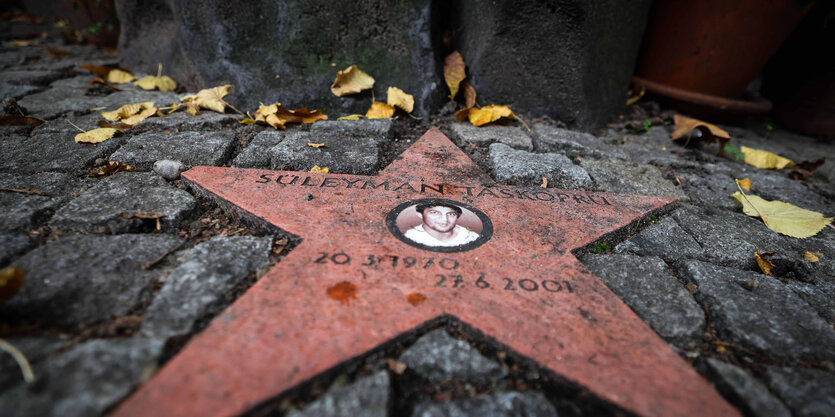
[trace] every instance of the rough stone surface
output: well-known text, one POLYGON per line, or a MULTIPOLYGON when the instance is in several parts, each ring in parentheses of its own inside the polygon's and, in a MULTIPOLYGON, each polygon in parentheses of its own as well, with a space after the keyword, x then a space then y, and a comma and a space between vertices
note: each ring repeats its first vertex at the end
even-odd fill
POLYGON ((818 369, 777 367, 767 367, 765 374, 765 379, 771 390, 781 397, 792 410, 795 416, 802 417, 822 417, 835 415, 835 373, 818 369))
POLYGON ((173 160, 164 159, 154 162, 153 167, 153 171, 165 179, 170 181, 178 179, 180 177, 180 173, 186 170, 185 166, 182 162, 173 160))
POLYGON ((287 170, 308 171, 315 165, 329 168, 330 172, 345 174, 369 174, 377 171, 379 159, 378 137, 348 137, 330 140, 312 132, 298 132, 287 135, 284 140, 270 149, 271 167, 278 170, 287 170), (307 145, 310 143, 322 143, 326 143, 325 147, 315 148, 307 145))
POLYGON ((791 289, 817 311, 819 315, 831 325, 835 324, 835 285, 828 283, 819 283, 813 284, 795 281, 789 281, 786 285, 791 289))
POLYGON ((10 70, 6 71, 0 72, 0 82, 5 82, 10 84, 23 85, 32 85, 37 86, 50 84, 50 83, 66 76, 66 74, 58 71, 38 70, 10 70))
POLYGON ((83 85, 71 85, 53 83, 50 88, 44 91, 26 96, 19 101, 20 106, 26 108, 32 116, 44 119, 52 119, 66 113, 75 112, 88 113, 90 109, 103 107, 108 110, 115 109, 126 104, 150 101, 169 104, 178 101, 177 95, 171 92, 135 90, 124 90, 104 96, 86 96, 87 89, 91 87, 85 84, 93 77, 75 77, 72 81, 83 85))
POLYGON ((130 235, 108 236, 77 235, 62 238, 33 250, 17 260, 16 264, 24 273, 26 284, 0 311, 0 318, 11 319, 42 320, 65 327, 72 327, 88 321, 126 314, 136 308, 149 296, 151 280, 158 276, 158 272, 141 270, 141 266, 155 261, 182 243, 181 239, 167 235, 130 235))
POLYGON ((79 174, 92 167, 92 162, 112 152, 125 141, 125 137, 115 137, 99 144, 76 143, 73 138, 78 132, 68 132, 60 134, 40 134, 29 137, 14 137, 0 141, 0 154, 5 155, 0 162, 0 171, 19 173, 34 173, 42 171, 55 171, 79 174))
POLYGON ((436 329, 423 336, 402 354, 399 359, 411 369, 434 384, 440 384, 455 379, 467 384, 480 385, 485 385, 504 377, 506 373, 499 364, 484 357, 481 353, 466 342, 452 337, 443 329, 436 329))
POLYGON ((711 312, 714 327, 723 339, 746 347, 766 356, 785 361, 835 361, 835 332, 809 305, 774 278, 759 274, 720 267, 697 261, 682 261, 679 271, 685 278, 698 285, 697 298, 701 299, 711 312))
POLYGON ((542 182, 542 177, 546 178, 550 187, 569 189, 589 189, 593 187, 593 183, 587 172, 580 167, 572 163, 568 158, 563 155, 551 153, 537 154, 515 149, 501 143, 495 143, 489 146, 489 162, 496 181, 520 185, 536 186, 542 182))
POLYGON ((534 149, 532 140, 530 135, 523 131, 521 127, 505 126, 490 126, 478 127, 468 123, 454 123, 451 128, 453 139, 457 139, 461 143, 471 143, 484 146, 493 143, 502 143, 513 148, 530 151, 534 149))
POLYGON ((543 124, 537 124, 532 127, 531 135, 533 142, 533 149, 539 152, 549 152, 562 153, 572 158, 579 156, 599 158, 605 156, 605 153, 597 150, 603 146, 603 141, 595 136, 587 133, 558 128, 543 124))
POLYGON ((29 85, 25 85, 13 84, 6 82, 0 81, 0 97, 9 97, 20 98, 28 94, 39 91, 41 88, 35 86, 29 85))
POLYGON ((234 9, 225 1, 157 3, 153 9, 140 0, 118 0, 116 9, 121 23, 119 49, 120 58, 130 67, 139 70, 152 71, 160 61, 170 74, 190 91, 227 83, 236 86, 227 99, 240 108, 256 108, 259 101, 266 103, 280 102, 293 109, 305 106, 322 106, 326 114, 366 113, 371 92, 338 98, 328 91, 338 72, 354 64, 377 79, 376 97, 385 97, 387 85, 397 86, 415 97, 416 115, 423 115, 447 93, 436 72, 440 65, 433 46, 430 2, 426 0, 403 2, 335 3, 325 0, 281 2, 261 1, 245 9, 234 9))
POLYGON ((522 392, 512 391, 478 395, 472 398, 439 402, 424 402, 417 405, 410 416, 415 417, 466 417, 470 416, 491 417, 527 417, 531 416, 544 417, 557 417, 557 412, 554 408, 541 393, 532 391, 522 392))
POLYGON ((688 196, 691 202, 697 205, 705 207, 712 207, 730 210, 734 210, 738 207, 738 203, 730 196, 737 190, 733 177, 727 174, 715 173, 706 176, 687 172, 676 173, 682 183, 682 187, 688 196))
POLYGON ((613 159, 594 159, 580 158, 580 165, 587 171, 589 175, 602 190, 610 192, 645 195, 652 195, 673 197, 683 200, 688 200, 687 195, 670 181, 666 179, 658 168, 650 165, 630 163, 626 161, 613 159))
POLYGON ((390 377, 386 371, 380 371, 374 374, 360 378, 346 386, 333 386, 323 395, 308 405, 302 411, 291 411, 287 417, 387 417, 390 401, 390 377))
POLYGON ((312 133, 326 135, 325 138, 329 139, 335 136, 339 137, 348 136, 358 136, 363 137, 367 136, 380 138, 381 142, 392 135, 393 126, 392 119, 360 119, 362 120, 350 121, 325 120, 316 122, 312 125, 310 131, 312 133))
POLYGON ((13 257, 30 247, 31 243, 28 236, 22 235, 0 234, 0 268, 4 267, 13 257))
POLYGON ((752 181, 751 192, 767 200, 780 200, 810 210, 818 211, 829 217, 835 215, 835 200, 831 200, 819 194, 812 191, 800 182, 791 179, 781 173, 771 173, 751 172, 748 176, 752 181))
POLYGON ((234 141, 234 133, 226 131, 227 132, 187 132, 167 134, 155 132, 142 134, 131 137, 122 147, 111 155, 110 159, 116 161, 129 164, 137 168, 149 170, 157 160, 167 159, 180 161, 187 167, 199 165, 220 165, 229 157, 234 141))
POLYGON ((642 257, 630 255, 588 255, 582 260, 597 276, 634 311, 664 339, 678 348, 687 348, 696 346, 700 343, 705 324, 705 319, 703 311, 683 285, 669 272, 668 267, 659 257, 642 257))
POLYGON ((145 372, 152 370, 163 347, 162 341, 139 338, 132 339, 94 340, 75 347, 49 363, 44 372, 39 374, 37 380, 29 386, 20 385, 0 396, 0 414, 12 417, 36 416, 55 417, 85 417, 102 415, 107 409, 129 394, 145 372))
POLYGON ((631 253, 643 256, 657 256, 668 261, 677 260, 685 258, 700 258, 703 252, 698 242, 680 227, 672 217, 666 217, 649 226, 634 236, 616 246, 613 252, 620 253, 631 253))
POLYGON ((197 207, 197 201, 187 192, 169 185, 165 180, 153 173, 123 172, 106 178, 58 210, 49 223, 53 227, 63 230, 72 230, 99 233, 126 233, 140 230, 144 228, 152 230, 156 223, 154 219, 135 217, 140 213, 148 213, 164 215, 159 219, 162 230, 175 230, 197 207))
POLYGON ((242 151, 238 155, 233 162, 233 166, 244 168, 250 168, 269 169, 271 165, 270 149, 278 144, 284 139, 285 135, 283 131, 266 130, 257 134, 247 147, 242 151))
POLYGON ((454 39, 453 48, 460 51, 467 65, 468 79, 478 93, 478 102, 509 104, 514 111, 535 116, 548 115, 574 126, 589 128, 597 126, 623 108, 623 92, 628 84, 636 61, 650 5, 649 1, 610 1, 584 4, 565 1, 542 3, 480 0, 474 2, 456 3, 448 13, 455 18, 450 28, 464 28, 454 39), (634 22, 629 28, 622 28, 623 21, 634 22))
POLYGON ((748 415, 756 416, 785 417, 792 417, 791 411, 777 398, 769 392, 768 388, 761 382, 742 369, 734 365, 711 358, 707 358, 705 362, 712 379, 724 396, 748 415))
MULTIPOLYGON (((144 120, 131 131, 138 132, 161 132, 167 130, 174 132, 179 131, 193 131, 218 129, 231 127, 236 125, 243 117, 236 114, 225 114, 207 110, 203 110, 197 116, 193 116, 182 110, 163 117, 151 117, 144 120)), ((171 103, 159 102, 157 106, 168 105, 171 103)))
POLYGON ((146 311, 141 331, 145 335, 157 338, 186 335, 191 331, 195 321, 203 317, 237 286, 268 262, 268 257, 272 244, 272 236, 260 238, 245 236, 243 237, 218 237, 195 246, 188 254, 185 259, 167 278, 164 285, 146 311))
POLYGON ((29 227, 43 222, 59 207, 69 200, 72 192, 78 188, 80 182, 76 179, 60 173, 46 172, 32 175, 21 175, 0 173, 0 187, 22 190, 41 191, 46 195, 29 194, 20 192, 0 191, 0 232, 19 231, 26 231, 29 227))

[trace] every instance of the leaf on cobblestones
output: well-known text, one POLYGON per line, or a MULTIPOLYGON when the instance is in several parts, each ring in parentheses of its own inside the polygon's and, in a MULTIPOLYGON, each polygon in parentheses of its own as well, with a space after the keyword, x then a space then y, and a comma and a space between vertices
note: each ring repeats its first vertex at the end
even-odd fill
POLYGON ((327 167, 319 167, 318 165, 314 165, 309 171, 309 172, 314 173, 329 173, 329 168, 327 167))
POLYGON ((351 115, 339 117, 337 120, 340 121, 354 121, 359 120, 365 117, 364 115, 358 114, 351 114, 351 115))
POLYGON ((13 46, 20 47, 38 46, 40 45, 40 41, 34 40, 11 40, 10 42, 13 46))
POLYGON ((257 121, 251 118, 245 118, 240 121, 241 124, 249 125, 257 123, 255 122, 257 121))
POLYGON ((782 234, 797 238, 807 238, 816 234, 828 224, 832 222, 834 218, 826 218, 820 213, 800 208, 782 201, 769 201, 753 194, 744 194, 740 186, 738 185, 739 191, 731 195, 741 204, 745 214, 752 217, 760 217, 768 228, 782 234))
POLYGON ((473 108, 469 110, 468 117, 469 121, 475 126, 479 126, 496 121, 503 117, 511 119, 515 117, 514 113, 506 106, 502 105, 490 105, 480 108, 473 108))
POLYGON ((458 92, 460 84, 466 77, 466 66, 462 57, 458 51, 454 51, 445 58, 444 63, 444 79, 450 91, 449 99, 454 99, 458 92))
POLYGON ((770 276, 772 275, 771 270, 776 266, 767 259, 776 253, 774 252, 770 252, 764 253, 754 252, 755 259, 758 266, 763 273, 770 276))
POLYGON ((113 128, 119 131, 120 132, 124 132, 131 129, 134 126, 123 123, 121 123, 111 124, 104 120, 100 120, 97 124, 99 127, 106 128, 113 128))
POLYGON ((808 179, 818 168, 824 164, 826 160, 825 157, 814 160, 808 160, 798 163, 788 172, 788 176, 793 179, 800 181, 808 179))
POLYGON ((144 102, 125 105, 116 110, 107 112, 102 112, 101 115, 107 120, 113 122, 120 122, 127 125, 133 126, 139 123, 143 120, 157 113, 158 108, 154 106, 155 102, 144 102))
POLYGON ((115 161, 108 161, 106 164, 100 167, 93 172, 93 175, 97 177, 103 177, 115 174, 116 173, 128 171, 129 172, 133 171, 133 169, 130 165, 119 163, 115 161))
POLYGON ((118 130, 113 128, 97 128, 86 132, 80 133, 75 136, 75 142, 80 143, 98 143, 102 142, 111 138, 115 135, 118 130))
POLYGON ((540 186, 542 188, 547 188, 548 186, 548 181, 546 177, 545 176, 541 176, 542 180, 540 186))
MULTIPOLYGON (((671 135, 671 140, 676 140, 684 137, 697 128, 702 135, 695 139, 702 141, 709 142, 719 141, 719 149, 716 155, 722 155, 725 146, 730 139, 730 134, 722 129, 712 124, 707 123, 697 119, 682 116, 675 114, 674 121, 676 129, 671 135)), ((687 137, 692 139, 692 136, 687 137)))
POLYGON ((265 123, 275 128, 286 129, 286 123, 314 123, 320 120, 327 120, 327 116, 319 109, 313 111, 309 111, 304 107, 297 110, 292 110, 284 109, 280 102, 265 106, 263 103, 255 113, 255 120, 261 122, 265 123))
POLYGON ((811 262, 811 263, 815 263, 819 261, 819 258, 820 252, 816 253, 813 253, 809 251, 804 251, 804 258, 811 262))
POLYGON ((391 118, 395 112, 395 108, 385 103, 374 101, 365 116, 366 118, 371 119, 380 119, 391 118))
POLYGON ((752 182, 749 178, 744 178, 740 180, 739 181, 739 185, 744 189, 747 191, 750 191, 750 189, 752 182))
POLYGON ((0 126, 11 125, 25 125, 38 126, 46 122, 45 121, 37 118, 19 115, 8 115, 4 114, 0 116, 0 126))
POLYGON ((745 156, 745 163, 759 168, 768 169, 782 169, 786 167, 791 167, 796 164, 791 160, 768 151, 741 146, 740 148, 745 156))
POLYGON ((466 108, 471 108, 476 106, 476 100, 477 94, 474 88, 470 84, 466 82, 462 82, 461 87, 462 93, 465 100, 465 104, 466 108))
POLYGON ((414 99, 412 95, 407 94, 402 90, 396 87, 389 86, 387 92, 387 105, 397 107, 402 109, 408 113, 411 113, 414 107, 414 99))
POLYGON ((118 69, 113 69, 107 73, 107 81, 112 83, 121 84, 128 83, 137 79, 136 77, 129 73, 125 71, 118 69))
POLYGON ((122 91, 120 89, 112 85, 105 80, 97 77, 88 82, 89 85, 100 85, 114 92, 118 91, 122 91))
POLYGON ((15 294, 24 284, 24 276, 22 271, 16 266, 11 266, 0 270, 0 307, 15 294))
POLYGON ((108 67, 97 65, 87 64, 85 65, 79 65, 80 68, 85 69, 89 71, 93 74, 99 77, 107 77, 110 71, 114 70, 108 67))
POLYGON ((69 55, 69 52, 65 50, 58 48, 47 46, 45 44, 44 48, 49 56, 50 58, 57 59, 65 57, 69 55))
POLYGON ((361 70, 356 65, 352 65, 344 70, 338 71, 336 79, 331 86, 331 90, 334 95, 341 97, 346 95, 353 94, 372 88, 375 82, 374 78, 361 70))
POLYGON ((200 90, 197 94, 187 95, 181 98, 181 102, 186 106, 188 113, 194 116, 198 115, 200 107, 220 113, 224 113, 226 102, 222 99, 228 94, 232 87, 231 85, 224 85, 212 88, 200 90))
POLYGON ((176 89, 177 85, 175 81, 169 77, 161 75, 162 69, 161 63, 158 68, 158 72, 156 76, 147 76, 135 81, 134 84, 145 90, 151 90, 158 89, 161 91, 172 91, 176 89))
POLYGON ((326 145, 323 141, 323 143, 316 143, 308 142, 307 145, 314 148, 320 148, 325 146, 326 145))

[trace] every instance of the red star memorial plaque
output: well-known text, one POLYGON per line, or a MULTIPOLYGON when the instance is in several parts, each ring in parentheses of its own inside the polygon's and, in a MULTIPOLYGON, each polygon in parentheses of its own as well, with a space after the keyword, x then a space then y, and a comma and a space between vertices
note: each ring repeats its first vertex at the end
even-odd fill
POLYGON ((197 187, 303 239, 290 254, 265 275, 114 412, 114 416, 235 416, 341 363, 360 356, 436 318, 452 316, 547 369, 583 387, 600 398, 642 416, 737 416, 738 412, 570 253, 571 249, 581 247, 671 203, 673 199, 579 191, 501 186, 495 183, 438 130, 433 128, 377 176, 365 176, 196 166, 183 175, 197 187))

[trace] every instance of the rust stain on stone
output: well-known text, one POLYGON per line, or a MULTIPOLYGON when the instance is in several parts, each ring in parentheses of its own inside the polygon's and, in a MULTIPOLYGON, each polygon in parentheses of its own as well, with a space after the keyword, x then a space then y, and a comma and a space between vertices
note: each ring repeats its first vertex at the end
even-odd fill
POLYGON ((327 289, 327 293, 329 297, 347 306, 353 300, 357 299, 357 286, 348 281, 343 281, 332 286, 327 289))
POLYGON ((407 300, 411 305, 416 306, 417 306, 423 303, 427 298, 427 296, 423 294, 418 292, 414 292, 407 295, 407 300))

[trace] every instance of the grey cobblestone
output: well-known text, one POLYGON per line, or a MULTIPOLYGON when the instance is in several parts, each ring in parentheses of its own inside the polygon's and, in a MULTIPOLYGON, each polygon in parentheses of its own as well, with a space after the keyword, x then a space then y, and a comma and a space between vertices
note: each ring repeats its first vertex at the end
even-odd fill
POLYGON ((486 145, 494 143, 501 143, 513 148, 530 151, 534 149, 531 137, 519 127, 505 126, 493 126, 477 127, 467 123, 454 123, 451 128, 452 137, 464 143, 468 142, 479 145, 486 145))
POLYGON ((597 160, 585 158, 580 158, 580 166, 586 170, 598 187, 605 191, 619 193, 673 197, 682 200, 688 200, 687 195, 679 188, 675 187, 673 183, 665 178, 658 168, 650 165, 631 163, 627 161, 612 159, 601 159, 597 160))
POLYGON ((174 160, 182 162, 187 167, 202 165, 211 165, 216 166, 222 164, 230 155, 234 140, 234 132, 222 131, 224 132, 201 132, 161 133, 153 132, 136 135, 129 138, 126 143, 110 156, 110 160, 129 164, 136 168, 146 170, 152 169, 154 163, 159 160, 174 160))
POLYGON ((390 403, 390 377, 386 371, 380 371, 375 374, 363 377, 346 386, 333 386, 327 392, 300 411, 291 411, 287 417, 387 417, 390 403))
POLYGON ((538 186, 542 181, 542 177, 547 178, 550 187, 569 189, 589 189, 593 188, 593 183, 587 172, 579 166, 575 165, 565 155, 550 153, 538 154, 514 149, 502 143, 493 143, 489 149, 489 162, 496 181, 517 185, 538 186))
POLYGON ((90 168, 95 159, 103 157, 117 149, 125 141, 125 137, 118 136, 98 144, 76 143, 73 139, 78 132, 67 132, 58 134, 37 134, 30 137, 13 137, 0 142, 0 152, 4 157, 0 162, 0 171, 19 173, 34 173, 44 171, 53 171, 80 174, 90 168))
POLYGON ((557 412, 542 394, 535 392, 515 392, 511 391, 479 395, 469 399, 453 400, 441 402, 424 402, 417 405, 411 415, 413 417, 466 417, 470 416, 491 417, 525 417, 529 416, 546 417, 557 417, 557 412))
POLYGON ((32 244, 28 236, 22 235, 0 234, 0 268, 5 267, 12 258, 30 247, 32 244))
POLYGON ((51 172, 29 175, 21 175, 6 173, 0 173, 0 187, 21 190, 27 190, 44 194, 28 194, 24 192, 0 191, 0 232, 18 231, 23 232, 28 231, 29 226, 34 226, 48 219, 51 214, 70 199, 73 192, 80 187, 81 181, 64 174, 51 172))
POLYGON ((399 359, 411 369, 434 384, 441 384, 453 379, 459 380, 466 384, 485 385, 504 377, 506 374, 499 364, 488 359, 466 342, 453 338, 443 329, 436 329, 423 336, 402 354, 399 359))
POLYGON ((706 359, 706 365, 717 384, 719 390, 737 406, 743 409, 745 414, 760 417, 792 417, 791 412, 782 401, 770 393, 764 383, 759 381, 744 370, 734 365, 711 358, 706 359))
POLYGON ((768 385, 777 395, 781 397, 792 410, 795 416, 802 417, 823 417, 835 414, 835 373, 817 369, 778 367, 769 367, 764 375, 768 385))
POLYGON ((281 131, 266 130, 257 134, 247 147, 242 151, 238 155, 233 162, 234 166, 242 168, 250 168, 269 169, 271 165, 270 149, 279 144, 285 138, 285 133, 281 131))
POLYGON ((296 132, 289 134, 279 143, 270 149, 271 168, 279 170, 289 170, 308 171, 315 165, 329 168, 330 172, 344 174, 372 174, 377 172, 379 160, 379 148, 380 138, 371 136, 357 137, 353 136, 328 139, 323 139, 321 135, 310 132, 296 132), (326 146, 318 148, 311 147, 307 143, 322 143, 326 146))

